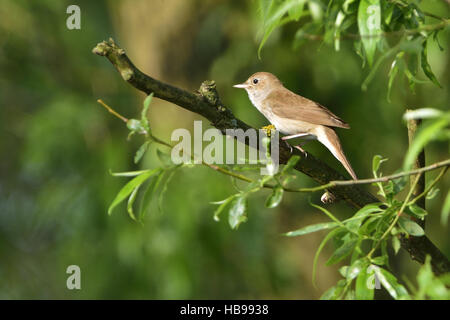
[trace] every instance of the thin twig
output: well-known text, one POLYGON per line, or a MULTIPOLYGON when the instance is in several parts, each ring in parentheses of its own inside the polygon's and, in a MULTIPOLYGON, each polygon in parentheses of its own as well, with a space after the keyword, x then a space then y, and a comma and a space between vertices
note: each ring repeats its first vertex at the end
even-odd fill
POLYGON ((128 119, 124 117, 110 107, 100 99, 98 99, 97 102, 105 108, 111 113, 115 116, 117 117, 126 123, 128 122, 128 119))
POLYGON ((422 193, 417 196, 412 200, 408 203, 408 205, 412 205, 413 204, 418 200, 427 194, 442 177, 445 174, 449 167, 447 166, 442 169, 438 175, 425 189, 422 193))

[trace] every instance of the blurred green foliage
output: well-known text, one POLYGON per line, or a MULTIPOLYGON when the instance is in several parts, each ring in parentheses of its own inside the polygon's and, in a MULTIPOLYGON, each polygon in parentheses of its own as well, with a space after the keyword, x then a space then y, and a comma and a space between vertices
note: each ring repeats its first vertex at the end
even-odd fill
MULTIPOLYGON (((0 7, 0 153, 0 298, 174 299, 187 298, 317 298, 341 277, 335 268, 325 266, 325 258, 331 254, 331 247, 317 265, 317 289, 311 284, 312 260, 323 235, 317 234, 299 238, 284 238, 282 233, 315 223, 328 221, 310 206, 305 195, 286 194, 277 209, 267 209, 264 204, 269 190, 248 197, 249 220, 236 231, 230 229, 225 218, 218 223, 212 218, 216 207, 209 202, 225 199, 236 192, 229 178, 204 167, 178 170, 169 183, 160 210, 157 203, 152 203, 143 225, 129 219, 125 204, 119 205, 112 216, 107 216, 108 206, 127 179, 110 176, 109 171, 129 171, 160 167, 153 145, 138 164, 133 163, 135 152, 144 141, 140 136, 127 141, 127 128, 100 107, 95 101, 100 98, 112 105, 127 118, 139 118, 143 97, 123 81, 109 63, 90 52, 96 43, 113 36, 139 68, 157 78, 193 90, 206 78, 215 79, 223 102, 232 108, 237 117, 255 126, 268 124, 250 104, 246 94, 231 87, 256 71, 269 71, 277 75, 288 88, 323 104, 351 124, 352 129, 339 132, 347 155, 359 177, 370 177, 372 156, 379 154, 390 159, 383 165, 385 173, 401 168, 407 148, 406 126, 402 122, 403 110, 426 107, 448 110, 449 92, 449 29, 438 35, 443 52, 434 41, 428 45, 428 62, 444 90, 430 83, 417 86, 412 94, 407 83, 393 82, 389 103, 386 98, 389 63, 382 64, 365 92, 361 92, 361 84, 368 74, 354 50, 352 41, 341 38, 338 51, 313 39, 292 48, 298 25, 290 24, 273 30, 264 45, 260 61, 257 55, 261 37, 254 37, 262 27, 261 11, 256 1, 94 1, 21 1, 5 0, 0 7), (76 3, 81 7, 81 30, 67 30, 66 25, 66 6, 76 3), (69 291, 66 287, 66 268, 73 264, 80 265, 82 290, 69 291)), ((168 141, 173 128, 190 127, 198 117, 164 102, 155 101, 151 103, 149 120, 154 134, 168 141)), ((426 232, 442 251, 449 256, 450 244, 446 229, 441 226, 439 214, 450 184, 448 179, 439 182, 440 193, 429 203, 426 232)), ((414 283, 418 266, 401 250, 391 266, 414 283)), ((427 163, 448 157, 448 142, 437 141, 427 146, 427 163)), ((340 166, 325 148, 313 142, 305 148, 339 170, 340 166)), ((445 3, 435 0, 422 3, 426 10, 448 17, 449 10, 445 3)), ((425 278, 433 280, 425 268, 416 286, 422 296, 434 294, 427 291, 425 278)), ((345 204, 335 204, 332 212, 341 218, 348 218, 352 212, 345 204)), ((298 175, 299 186, 314 186, 309 178, 298 175)), ((314 194, 311 201, 318 202, 320 195, 314 194)))

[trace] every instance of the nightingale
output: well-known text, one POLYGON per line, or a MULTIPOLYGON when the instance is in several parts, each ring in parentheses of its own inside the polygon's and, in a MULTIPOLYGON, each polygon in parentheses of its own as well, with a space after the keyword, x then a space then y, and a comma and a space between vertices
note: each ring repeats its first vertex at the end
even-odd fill
MULTIPOLYGON (((358 179, 344 153, 339 139, 333 127, 344 128, 348 129, 351 127, 346 122, 318 103, 296 94, 285 88, 279 79, 273 74, 266 72, 257 72, 251 76, 243 83, 233 86, 237 88, 242 88, 246 90, 252 103, 274 126, 281 133, 287 135, 282 138, 284 140, 300 137, 307 139, 314 139, 320 142, 337 158, 354 180, 358 179)), ((299 149, 304 152, 299 146, 295 146, 299 149)))

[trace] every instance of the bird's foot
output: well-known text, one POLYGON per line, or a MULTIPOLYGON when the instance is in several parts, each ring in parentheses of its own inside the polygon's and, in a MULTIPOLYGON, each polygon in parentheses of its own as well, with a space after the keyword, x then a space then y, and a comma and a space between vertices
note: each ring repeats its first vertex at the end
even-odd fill
POLYGON ((265 126, 260 129, 265 131, 267 136, 269 137, 271 136, 271 132, 272 130, 276 130, 275 126, 272 124, 265 126))

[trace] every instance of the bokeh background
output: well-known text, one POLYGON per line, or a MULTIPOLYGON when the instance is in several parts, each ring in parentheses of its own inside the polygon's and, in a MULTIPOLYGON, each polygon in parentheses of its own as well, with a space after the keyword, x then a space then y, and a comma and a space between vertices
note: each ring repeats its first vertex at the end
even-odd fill
MULTIPOLYGON (((168 185, 161 210, 153 205, 143 226, 127 216, 125 205, 118 207, 111 216, 106 215, 108 206, 127 178, 111 177, 110 171, 127 171, 160 166, 154 146, 139 165, 134 165, 133 156, 142 141, 138 136, 128 141, 126 127, 97 104, 96 99, 102 99, 128 118, 138 117, 145 96, 124 82, 106 59, 90 53, 99 41, 113 37, 140 69, 153 77, 190 90, 196 90, 204 79, 215 79, 223 102, 241 119, 255 126, 267 125, 267 121, 251 105, 245 93, 232 87, 256 71, 269 71, 279 76, 288 88, 323 104, 351 124, 351 130, 338 130, 346 153, 359 177, 370 177, 372 156, 379 154, 390 159, 382 166, 386 175, 400 168, 407 146, 407 133, 402 118, 405 108, 431 107, 445 110, 449 105, 449 31, 441 33, 439 38, 444 51, 433 45, 429 50, 429 61, 444 89, 427 84, 417 86, 415 95, 409 91, 405 82, 398 81, 393 88, 391 104, 386 100, 388 64, 383 65, 366 92, 360 86, 368 72, 354 51, 352 41, 342 40, 340 52, 318 41, 308 41, 299 48, 292 48, 296 25, 290 24, 272 34, 263 50, 261 60, 257 56, 261 23, 257 1, 182 0, 51 1, 2 0, 0 7, 0 299, 73 299, 185 299, 189 298, 244 299, 316 299, 339 278, 338 267, 323 265, 334 248, 326 247, 319 261, 317 288, 311 282, 313 256, 325 233, 317 233, 299 238, 286 238, 280 234, 313 223, 328 221, 319 211, 308 205, 308 198, 318 204, 320 195, 286 194, 281 205, 275 209, 264 208, 264 201, 269 192, 264 191, 250 197, 249 220, 236 231, 230 229, 225 218, 216 223, 212 218, 215 207, 209 202, 221 200, 235 192, 229 178, 207 168, 198 166, 179 170, 168 185), (82 290, 66 289, 66 267, 73 264, 81 266, 82 290), (68 30, 66 8, 70 3, 81 6, 81 30, 68 30)), ((167 141, 175 128, 192 128, 193 121, 203 118, 156 98, 150 108, 149 119, 155 135, 167 141)), ((447 230, 439 223, 441 206, 450 182, 444 179, 439 184, 440 194, 427 204, 430 214, 426 229, 428 235, 443 252, 450 256, 450 241, 447 230)), ((418 265, 403 251, 392 261, 397 274, 413 282, 418 265)), ((343 168, 323 146, 312 141, 305 148, 343 173, 343 168)), ((436 142, 427 148, 427 164, 448 157, 448 144, 436 142)), ((448 6, 442 1, 425 1, 426 10, 448 17, 448 6)), ((355 211, 342 202, 327 207, 340 218, 349 217, 355 211)), ((299 174, 298 186, 313 186, 314 181, 299 174)))

